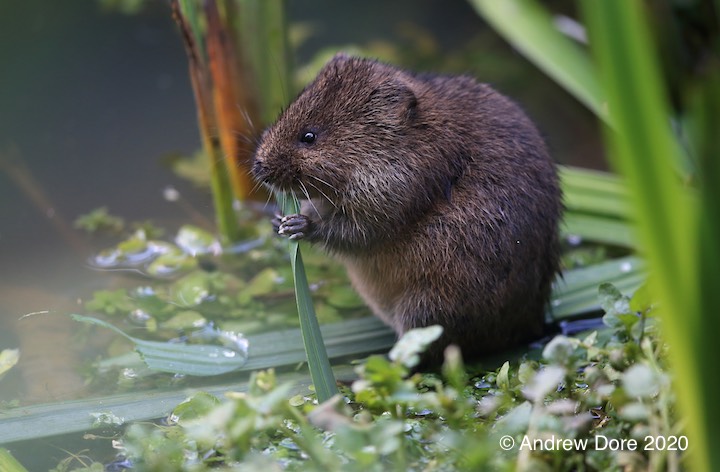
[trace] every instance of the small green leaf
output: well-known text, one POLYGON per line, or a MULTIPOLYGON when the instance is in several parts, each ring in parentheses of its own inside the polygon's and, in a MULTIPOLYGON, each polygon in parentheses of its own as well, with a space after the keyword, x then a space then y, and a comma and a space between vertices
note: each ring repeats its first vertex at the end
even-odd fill
POLYGON ((535 403, 542 402, 546 396, 556 390, 565 377, 566 372, 564 368, 550 364, 538 372, 528 386, 523 389, 523 392, 526 397, 535 403))
POLYGON ((170 329, 179 330, 204 327, 207 323, 207 320, 198 312, 190 310, 186 310, 178 313, 174 316, 161 324, 163 329, 170 329))
POLYGON ((94 292, 93 299, 85 303, 85 308, 89 311, 102 312, 109 315, 122 314, 127 314, 134 308, 133 303, 124 289, 118 289, 113 291, 109 290, 102 290, 94 292))
POLYGON ((630 301, 628 297, 621 294, 619 290, 616 287, 609 283, 604 283, 600 285, 598 290, 601 306, 607 314, 627 314, 633 312, 630 308, 630 301))
POLYGON ((644 314, 650 311, 652 307, 652 302, 650 290, 647 283, 641 286, 637 289, 633 295, 630 300, 629 306, 632 311, 636 313, 644 314))
POLYGON ((501 367, 497 375, 496 383, 500 389, 504 390, 508 390, 510 386, 509 377, 509 363, 507 360, 501 367))
POLYGON ((20 354, 19 349, 6 349, 0 352, 0 378, 2 378, 6 372, 16 365, 19 360, 20 354))
POLYGON ((574 342, 578 340, 572 340, 562 335, 558 335, 551 340, 545 347, 542 354, 545 359, 555 364, 562 365, 567 365, 572 358, 575 351, 575 346, 574 342))
POLYGON ((635 364, 625 371, 622 377, 622 383, 629 397, 649 398, 655 396, 660 390, 662 380, 659 375, 648 366, 643 364, 635 364))
POLYGON ((180 228, 174 242, 185 252, 193 256, 208 254, 217 254, 221 253, 221 247, 219 241, 210 233, 198 227, 190 225, 185 225, 180 228))
POLYGON ((420 354, 424 352, 428 346, 438 339, 442 335, 443 329, 440 325, 434 325, 423 328, 418 328, 412 329, 403 334, 389 353, 389 358, 393 361, 398 362, 403 365, 410 368, 415 367, 420 361, 420 354))
POLYGON ((178 405, 173 411, 173 415, 180 421, 185 421, 194 419, 207 414, 216 406, 220 404, 220 400, 214 395, 204 392, 198 392, 178 405))

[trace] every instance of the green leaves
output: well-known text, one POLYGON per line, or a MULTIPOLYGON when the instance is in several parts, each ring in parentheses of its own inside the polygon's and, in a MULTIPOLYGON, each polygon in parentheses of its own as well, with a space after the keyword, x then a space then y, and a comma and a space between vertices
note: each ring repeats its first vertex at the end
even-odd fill
MULTIPOLYGON (((99 319, 77 315, 72 315, 73 320, 96 325, 110 329, 132 341, 135 345, 137 351, 150 369, 158 371, 195 376, 208 376, 224 374, 240 368, 246 361, 248 356, 247 345, 239 342, 227 347, 215 345, 197 344, 185 344, 142 340, 128 335, 118 328, 99 319)), ((217 333, 217 338, 222 338, 224 333, 217 333)))

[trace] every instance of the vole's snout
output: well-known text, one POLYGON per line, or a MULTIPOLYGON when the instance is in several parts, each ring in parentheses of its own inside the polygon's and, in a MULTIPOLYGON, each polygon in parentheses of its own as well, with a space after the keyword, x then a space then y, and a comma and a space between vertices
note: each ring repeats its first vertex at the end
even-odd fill
POLYGON ((267 170, 262 159, 256 154, 254 155, 251 169, 251 173, 254 178, 259 181, 265 181, 267 174, 267 170))
POLYGON ((274 156, 270 158, 256 153, 251 169, 251 173, 256 180, 277 189, 290 190, 299 179, 299 172, 288 165, 279 165, 279 163, 287 162, 288 159, 283 155, 274 156))

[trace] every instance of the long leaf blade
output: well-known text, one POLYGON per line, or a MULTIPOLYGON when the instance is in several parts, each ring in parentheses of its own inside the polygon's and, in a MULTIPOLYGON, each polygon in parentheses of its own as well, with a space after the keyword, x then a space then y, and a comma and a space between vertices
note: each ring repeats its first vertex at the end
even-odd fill
POLYGON ((698 253, 698 235, 697 202, 694 195, 682 187, 677 174, 677 163, 683 161, 678 143, 673 138, 659 67, 654 53, 642 3, 619 0, 586 0, 582 4, 591 38, 591 45, 599 67, 615 129, 607 133, 612 164, 626 177, 637 224, 638 235, 653 275, 649 285, 662 305, 659 311, 671 349, 669 353, 675 367, 676 383, 680 407, 687 416, 687 432, 693 447, 690 456, 694 470, 711 470, 712 464, 720 463, 720 449, 711 445, 720 434, 720 408, 714 398, 720 385, 718 373, 714 363, 720 353, 716 339, 716 331, 706 325, 717 326, 717 306, 700 306, 698 259, 707 255, 698 253))
POLYGON ((554 26, 551 17, 533 0, 470 0, 471 4, 485 20, 509 42, 538 67, 564 87, 598 116, 607 120, 607 115, 603 110, 601 90, 595 74, 594 68, 588 57, 569 39, 561 34, 554 26))
POLYGON ((110 329, 132 341, 143 360, 150 369, 164 372, 197 376, 208 376, 224 374, 238 369, 244 365, 247 359, 247 352, 218 345, 173 343, 143 340, 128 335, 118 328, 111 324, 95 318, 78 315, 71 315, 74 320, 99 326, 110 329))
MULTIPOLYGON (((319 401, 324 402, 338 393, 336 382, 323 340, 316 314, 313 306, 308 283, 298 243, 294 241, 289 241, 289 249, 295 286, 296 299, 301 330, 311 377, 313 381, 319 401)), ((279 194, 277 198, 278 202, 285 214, 294 214, 299 212, 299 204, 296 198, 279 194)))

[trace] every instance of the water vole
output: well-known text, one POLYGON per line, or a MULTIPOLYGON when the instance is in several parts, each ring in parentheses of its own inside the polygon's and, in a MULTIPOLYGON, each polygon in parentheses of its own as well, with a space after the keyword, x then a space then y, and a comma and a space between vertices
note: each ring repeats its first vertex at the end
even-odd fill
POLYGON ((559 263, 558 226, 562 204, 555 167, 535 126, 514 102, 470 77, 415 74, 378 62, 339 54, 331 60, 262 136, 253 163, 253 176, 269 186, 305 196, 300 215, 288 215, 279 222, 279 234, 321 245, 345 264, 352 283, 374 313, 401 334, 411 328, 437 324, 444 326, 444 336, 432 346, 425 360, 429 364, 440 362, 445 345, 458 344, 466 360, 541 336, 545 307, 559 263))

